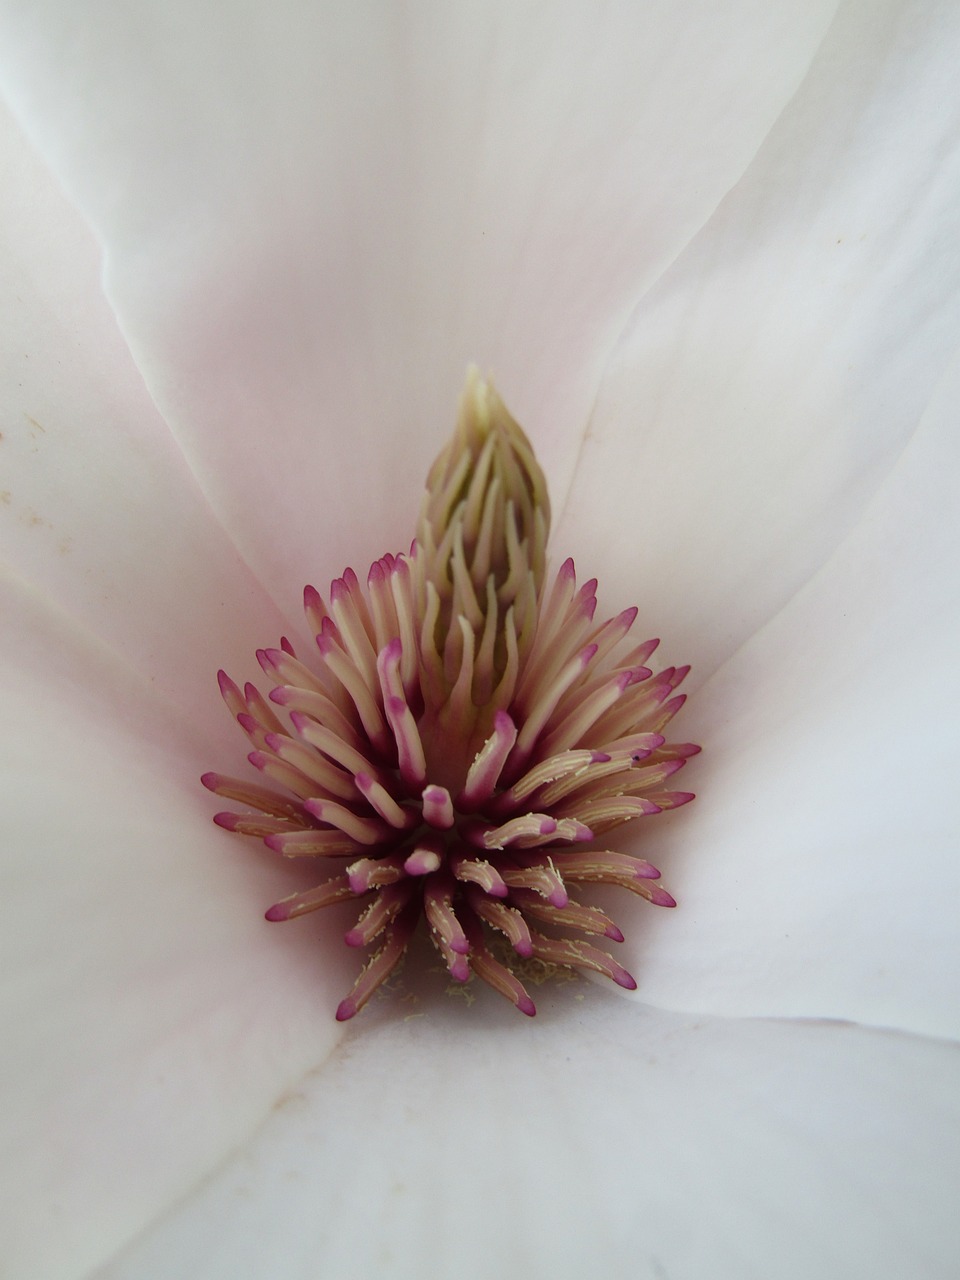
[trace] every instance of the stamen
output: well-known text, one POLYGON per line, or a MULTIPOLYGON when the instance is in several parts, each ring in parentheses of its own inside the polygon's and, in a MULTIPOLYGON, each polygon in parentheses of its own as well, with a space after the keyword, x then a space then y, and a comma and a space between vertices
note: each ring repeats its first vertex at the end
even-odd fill
POLYGON ((484 744, 468 771, 465 786, 457 797, 456 804, 461 811, 470 812, 493 796, 500 774, 517 738, 517 729, 513 721, 505 711, 496 711, 493 732, 484 744))
POLYGON ((413 850, 403 863, 403 868, 407 875, 414 876, 421 876, 429 874, 439 869, 443 861, 443 844, 437 837, 424 836, 418 839, 413 850))
POLYGON ((345 935, 344 942, 351 947, 366 946, 373 942, 396 917, 411 899, 415 888, 406 881, 383 888, 361 915, 356 923, 345 935))
POLYGON ((354 795, 351 777, 332 764, 309 745, 282 735, 268 734, 265 739, 265 746, 282 760, 295 768, 313 783, 313 795, 319 790, 342 799, 350 799, 354 795))
POLYGON ((334 628, 330 619, 325 619, 321 633, 316 640, 321 657, 330 673, 343 685, 354 703, 365 732, 379 754, 387 753, 389 740, 383 715, 362 675, 334 638, 334 628))
POLYGON ((270 789, 248 781, 234 778, 214 772, 208 772, 201 776, 201 782, 204 787, 223 798, 243 804, 279 818, 288 818, 296 821, 305 819, 305 811, 302 805, 270 789))
POLYGON ((600 834, 614 827, 641 817, 653 815, 661 811, 660 807, 647 797, 627 795, 619 796, 615 795, 594 800, 590 799, 578 806, 578 815, 581 821, 587 823, 594 834, 600 834))
POLYGON ((431 784, 424 789, 422 799, 422 810, 424 820, 430 825, 441 830, 448 830, 453 826, 455 817, 452 799, 448 790, 444 787, 431 784))
POLYGON ((275 687, 270 693, 270 699, 289 713, 301 713, 324 727, 339 740, 355 749, 359 748, 363 740, 361 735, 330 697, 312 690, 303 690, 291 685, 275 687))
POLYGON ((474 973, 496 991, 507 999, 521 1012, 530 1017, 535 1016, 536 1010, 534 1003, 520 982, 509 970, 493 957, 484 944, 482 926, 467 913, 464 918, 464 927, 470 943, 470 965, 474 973))
POLYGON ((409 809, 405 808, 394 799, 382 784, 369 774, 364 772, 358 772, 354 777, 354 784, 370 806, 385 822, 398 831, 408 831, 418 824, 417 814, 409 809))
POLYGON ((552 682, 545 688, 538 689, 538 697, 533 709, 524 723, 517 740, 516 755, 518 762, 528 759, 543 729, 563 695, 584 673, 597 652, 596 644, 586 647, 565 665, 552 682))
POLYGON ((517 888, 511 891, 511 901, 527 915, 551 924, 574 929, 587 933, 603 935, 616 942, 623 942, 624 936, 613 920, 598 908, 581 904, 570 900, 564 908, 557 908, 544 901, 534 891, 517 888))
POLYGON ((304 914, 355 896, 346 876, 341 875, 335 877, 316 888, 305 892, 295 894, 281 900, 269 908, 265 914, 267 920, 273 922, 283 922, 304 914))
POLYGON ((379 820, 361 816, 341 805, 327 799, 311 799, 305 802, 306 809, 317 819, 338 829, 357 843, 366 846, 382 843, 390 833, 390 827, 379 820))
POLYGON ((245 815, 224 811, 214 815, 213 821, 222 828, 238 834, 262 838, 268 835, 291 830, 291 823, 286 819, 267 816, 245 815))
POLYGON ((636 981, 628 971, 614 961, 610 956, 589 944, 578 940, 555 940, 533 933, 533 952, 537 957, 551 963, 590 970, 604 974, 626 990, 636 990, 636 981))
POLYGON ((386 716, 397 745, 398 766, 402 779, 411 786, 422 786, 427 775, 423 746, 414 715, 407 701, 400 672, 402 653, 400 641, 394 640, 382 649, 377 659, 377 669, 384 700, 386 716))
POLYGON ((549 858, 539 862, 531 862, 524 866, 518 865, 501 867, 501 876, 510 889, 519 888, 527 888, 533 890, 548 900, 550 904, 558 908, 564 907, 569 903, 569 898, 560 875, 555 864, 549 858))
POLYGON ((299 831, 269 834, 264 839, 264 843, 273 851, 286 857, 349 856, 356 852, 356 843, 339 831, 331 830, 308 829, 299 831))
POLYGON ((362 858, 348 866, 346 873, 353 893, 358 895, 372 889, 396 883, 405 877, 405 860, 402 853, 379 858, 362 858))
POLYGON ((257 769, 302 799, 315 795, 317 787, 315 782, 305 776, 297 769, 272 754, 262 751, 253 751, 248 754, 247 759, 257 769))
POLYGON ((295 711, 291 713, 291 721, 303 741, 336 763, 350 774, 363 773, 373 776, 378 775, 379 771, 365 755, 345 742, 330 728, 313 720, 300 712, 295 711))
POLYGON ((325 603, 317 590, 313 587, 308 585, 304 590, 303 597, 304 611, 311 630, 315 636, 320 632, 325 618, 329 616, 325 603))
POLYGON ((388 931, 384 946, 366 965, 348 996, 338 1006, 335 1018, 339 1021, 344 1021, 354 1017, 395 968, 403 956, 414 930, 419 913, 418 907, 414 901, 388 931))
POLYGON ((256 656, 264 672, 279 684, 294 685, 321 693, 325 692, 323 684, 305 665, 281 649, 257 649, 256 656))
POLYGON ((429 877, 424 885, 423 896, 424 910, 428 924, 439 941, 446 947, 458 955, 465 955, 469 950, 469 944, 454 910, 453 903, 453 880, 445 875, 436 874, 429 877))
POLYGON ((504 934, 519 956, 527 958, 534 954, 530 930, 521 911, 515 907, 489 897, 479 890, 471 888, 467 893, 468 902, 473 911, 484 921, 504 934))
POLYGON ((461 882, 477 884, 486 894, 499 898, 507 897, 509 889, 499 872, 490 862, 460 853, 455 853, 450 856, 450 868, 455 878, 461 882))
MULTIPOLYGON (((500 849, 526 838, 537 840, 555 835, 558 823, 551 815, 540 813, 530 813, 516 817, 496 828, 481 833, 478 842, 481 847, 489 850, 500 849)), ((472 830, 468 828, 464 831, 469 840, 472 835, 472 830)))

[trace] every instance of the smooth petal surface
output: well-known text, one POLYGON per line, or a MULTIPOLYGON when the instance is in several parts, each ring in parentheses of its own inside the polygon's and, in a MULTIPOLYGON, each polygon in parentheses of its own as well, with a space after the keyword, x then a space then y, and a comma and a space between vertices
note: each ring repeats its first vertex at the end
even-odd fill
POLYGON ((295 599, 323 553, 335 566, 370 560, 409 537, 408 494, 417 494, 471 359, 493 370, 516 415, 536 433, 547 470, 562 487, 573 466, 602 363, 638 300, 734 185, 804 73, 834 10, 833 0, 771 7, 758 0, 614 5, 412 4, 198 6, 159 0, 95 17, 67 2, 0 9, 2 68, 11 102, 106 244, 108 291, 147 383, 244 557, 278 594, 295 599), (360 499, 369 517, 359 528, 353 514, 360 499))
POLYGON ((280 1256, 285 1280, 313 1280, 321 1260, 323 1277, 455 1275, 470 1280, 522 1273, 535 1277, 601 1275, 617 1280, 727 1280, 773 1276, 781 1280, 896 1280, 907 1274, 949 1280, 960 1242, 955 1212, 958 1048, 844 1025, 696 1019, 632 1006, 594 989, 573 1014, 569 989, 557 992, 506 1053, 493 1027, 511 1014, 491 1008, 489 1021, 458 1001, 400 1020, 393 1008, 344 1041, 322 1073, 305 1079, 246 1147, 186 1204, 150 1230, 97 1280, 160 1280, 188 1269, 210 1280, 266 1280, 277 1275, 280 1256))
MULTIPOLYGON (((223 663, 245 671, 257 646, 276 640, 286 623, 235 550, 206 503, 169 432, 147 394, 99 286, 99 253, 92 236, 8 115, 0 110, 0 278, 4 298, 0 374, 5 391, 0 416, 0 560, 108 646, 119 660, 147 679, 194 729, 218 741, 227 722, 216 694, 215 670, 223 663)), ((16 658, 26 669, 38 670, 36 657, 23 643, 15 648, 16 658)), ((298 614, 299 598, 286 601, 289 613, 298 614)))
MULTIPOLYGON (((99 15, 44 3, 6 9, 2 59, 18 110, 107 243, 110 290, 139 363, 219 513, 286 610, 304 581, 406 540, 422 475, 468 357, 491 364, 557 479, 570 474, 605 355, 648 289, 656 320, 637 312, 602 390, 560 533, 584 570, 613 570, 612 593, 667 621, 670 654, 717 670, 684 728, 711 748, 696 776, 701 802, 656 831, 681 911, 640 917, 629 941, 650 999, 704 1010, 836 1014, 951 1031, 956 1000, 947 910, 956 901, 943 788, 953 782, 943 710, 957 605, 952 579, 933 573, 955 528, 942 483, 954 461, 944 415, 957 394, 952 373, 898 464, 956 342, 953 261, 928 251, 948 222, 954 118, 945 83, 952 37, 949 7, 893 6, 873 25, 851 7, 753 165, 754 152, 803 79, 829 10, 662 8, 614 7, 551 27, 501 13, 485 38, 453 9, 424 6, 408 30, 351 5, 305 29, 254 4, 235 7, 233 23, 173 3, 99 15), (882 229, 880 251, 857 250, 837 286, 833 214, 866 210, 882 229), (691 423, 672 469, 640 466, 641 430, 670 463, 669 432, 691 423), (646 384, 664 425, 636 413, 653 362, 668 372, 646 384), (634 523, 649 473, 656 520, 634 523), (717 449, 698 433, 716 400, 717 449), (842 314, 840 351, 818 341, 842 314), (922 903, 911 879, 920 867, 935 897, 922 903), (703 523, 698 539, 680 525, 692 509, 703 523)), ((551 996, 532 1030, 498 1007, 371 1012, 356 1035, 197 1199, 170 1213, 334 1043, 326 1014, 350 967, 329 919, 272 931, 257 916, 279 873, 213 830, 195 780, 218 706, 204 690, 214 666, 265 641, 281 619, 226 540, 199 570, 197 551, 221 536, 127 365, 116 415, 104 395, 120 352, 106 312, 81 312, 106 371, 83 354, 35 423, 71 422, 70 406, 92 405, 83 433, 54 455, 18 416, 16 512, 69 513, 76 572, 10 524, 16 569, 63 602, 62 615, 14 580, 5 585, 4 760, 4 1018, 19 1032, 5 1065, 5 1261, 13 1275, 58 1280, 104 1264, 109 1279, 203 1275, 422 1274, 427 1263, 485 1275, 462 1241, 489 1235, 493 1268, 641 1276, 947 1276, 958 1247, 946 1226, 956 1186, 954 1049, 885 1032, 666 1016, 597 991, 551 996), (93 537, 104 478, 137 498, 93 537), (158 598, 125 567, 157 560, 158 598), (149 422, 126 462, 131 419, 149 422)), ((23 276, 24 298, 46 298, 29 357, 61 347, 60 270, 23 276)), ((86 263, 85 298, 95 261, 74 222, 67 256, 86 263)))
POLYGON ((642 600, 643 616, 669 641, 671 657, 694 663, 694 679, 701 682, 795 594, 852 528, 907 444, 960 343, 960 260, 956 252, 960 196, 960 104, 953 77, 960 45, 960 8, 891 2, 843 7, 803 82, 741 179, 696 238, 644 298, 611 359, 564 509, 558 496, 554 553, 575 555, 583 570, 604 566, 603 584, 617 606, 642 600))
POLYGON ((957 730, 960 692, 955 650, 960 629, 960 588, 956 568, 960 534, 956 490, 960 451, 956 422, 960 377, 959 357, 943 380, 909 444, 854 531, 811 582, 699 690, 695 726, 709 750, 698 802, 643 849, 664 865, 683 905, 667 922, 645 914, 637 966, 644 995, 670 1007, 842 1017, 953 1036, 960 1034, 960 965, 956 919, 960 888, 954 794, 960 759, 957 730))
POLYGON ((646 301, 602 393, 555 547, 575 548, 584 574, 603 563, 615 606, 640 598, 644 631, 662 627, 668 657, 693 660, 695 696, 677 731, 707 748, 683 780, 701 795, 696 806, 638 834, 634 846, 663 870, 682 907, 667 918, 636 912, 629 942, 645 1000, 715 1011, 838 1017, 947 1035, 960 1031, 960 964, 956 927, 958 826, 952 798, 958 769, 960 693, 954 654, 960 625, 956 563, 960 528, 955 479, 960 463, 956 408, 960 394, 960 262, 955 251, 960 188, 960 103, 946 88, 960 48, 960 11, 904 8, 876 27, 874 11, 847 11, 806 82, 735 192, 646 301), (627 535, 637 551, 612 563, 608 549, 627 535))
POLYGON ((197 783, 202 749, 145 680, 133 678, 106 650, 26 590, 4 577, 0 581, 0 644, 6 659, 0 671, 0 766, 5 794, 0 816, 0 1020, 5 1028, 0 1055, 3 1106, 0 1110, 0 1272, 6 1277, 72 1278, 85 1275, 204 1175, 254 1127, 282 1092, 322 1059, 338 1035, 329 1015, 353 968, 344 949, 331 945, 328 963, 312 932, 271 929, 256 908, 279 891, 303 887, 303 879, 236 845, 209 823, 209 805, 197 783), (14 661, 27 647, 43 676, 34 676, 14 661))

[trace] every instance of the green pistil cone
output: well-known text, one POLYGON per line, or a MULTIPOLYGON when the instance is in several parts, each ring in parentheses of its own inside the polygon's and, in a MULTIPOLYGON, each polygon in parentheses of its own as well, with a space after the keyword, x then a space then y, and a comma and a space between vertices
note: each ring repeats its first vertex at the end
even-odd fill
POLYGON ((467 735, 487 726, 496 710, 510 702, 518 669, 533 640, 538 603, 544 583, 550 510, 546 479, 526 435, 508 411, 491 383, 469 368, 455 432, 430 469, 417 527, 417 598, 429 680, 423 693, 434 713, 456 721, 467 735))

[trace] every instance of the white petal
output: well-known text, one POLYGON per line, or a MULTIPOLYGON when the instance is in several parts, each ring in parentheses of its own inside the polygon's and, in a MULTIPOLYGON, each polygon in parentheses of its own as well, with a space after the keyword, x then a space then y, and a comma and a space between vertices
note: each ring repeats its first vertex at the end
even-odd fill
POLYGON ((29 593, 0 578, 0 706, 0 768, 4 787, 0 818, 0 1007, 3 1095, 0 1123, 0 1266, 3 1276, 54 1279, 85 1275, 158 1213, 181 1197, 254 1127, 285 1090, 322 1058, 338 1035, 331 1015, 357 964, 336 941, 337 921, 324 920, 329 945, 317 947, 315 930, 284 930, 266 924, 261 910, 305 881, 211 825, 214 804, 196 779, 206 765, 197 742, 142 678, 135 678, 108 653, 29 593), (18 668, 15 657, 26 648, 43 674, 18 668))
POLYGON ((647 828, 643 851, 666 872, 681 909, 633 918, 640 940, 635 951, 643 995, 665 1005, 720 1011, 842 1017, 947 1035, 960 1033, 960 977, 956 905, 960 898, 956 780, 960 770, 960 676, 956 656, 960 619, 957 561, 960 533, 956 486, 960 458, 955 409, 960 400, 959 356, 910 442, 855 530, 819 574, 700 690, 686 726, 708 749, 681 778, 695 774, 699 799, 665 828, 647 828))
POLYGON ((148 383, 246 559, 285 596, 295 596, 322 556, 330 573, 406 543, 426 464, 448 430, 465 363, 472 358, 495 371, 518 414, 538 430, 553 474, 569 472, 595 392, 598 368, 642 292, 697 230, 741 173, 806 68, 834 8, 832 0, 773 7, 755 0, 726 4, 594 7, 425 4, 385 11, 383 5, 179 5, 153 0, 92 28, 88 15, 64 1, 8 7, 0 44, 10 97, 107 245, 109 291, 148 383))
POLYGON ((510 1029, 512 1010, 480 1020, 477 1007, 431 1007, 411 1019, 375 1015, 343 1044, 322 1073, 308 1077, 235 1157, 187 1203, 145 1232, 100 1280, 161 1280, 188 1270, 209 1280, 374 1277, 608 1276, 615 1280, 742 1280, 744 1276, 894 1280, 909 1274, 948 1280, 960 1241, 954 1209, 960 1170, 951 1131, 957 1120, 957 1048, 848 1026, 700 1020, 630 1006, 592 992, 574 1015, 569 991, 559 992, 543 1020, 510 1029))
MULTIPOLYGON (((101 293, 97 249, 89 233, 5 112, 0 115, 0 166, 6 176, 0 192, 0 260, 4 297, 0 376, 5 392, 0 441, 0 531, 5 564, 108 644, 118 659, 138 671, 190 721, 218 731, 227 724, 217 693, 215 673, 220 664, 234 664, 241 674, 257 646, 276 642, 285 622, 227 539, 151 401, 101 293)), ((20 643, 10 656, 36 668, 36 661, 20 643)), ((297 614, 298 597, 286 601, 290 613, 297 614)))
POLYGON ((960 258, 955 251, 960 184, 960 101, 954 72, 960 55, 960 8, 885 4, 880 9, 844 6, 809 74, 744 176, 694 242, 642 302, 603 386, 555 544, 557 554, 573 554, 586 577, 600 568, 613 605, 642 604, 641 627, 668 640, 670 661, 690 661, 701 680, 784 604, 849 532, 911 435, 960 339, 960 258))

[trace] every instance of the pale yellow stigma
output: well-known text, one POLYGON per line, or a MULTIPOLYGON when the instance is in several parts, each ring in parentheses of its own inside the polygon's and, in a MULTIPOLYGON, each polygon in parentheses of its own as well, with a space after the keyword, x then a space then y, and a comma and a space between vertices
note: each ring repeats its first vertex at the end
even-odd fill
POLYGON ((431 467, 417 527, 416 577, 424 629, 427 703, 436 714, 454 715, 468 735, 475 729, 475 709, 482 709, 484 734, 495 711, 510 703, 519 670, 534 638, 538 601, 544 584, 550 512, 546 481, 529 442, 492 385, 472 366, 468 372, 454 435, 431 467))

